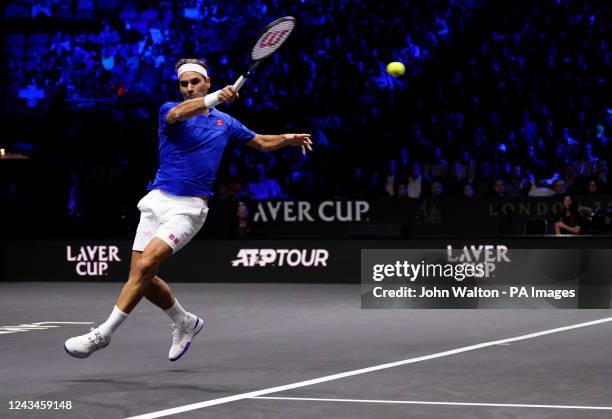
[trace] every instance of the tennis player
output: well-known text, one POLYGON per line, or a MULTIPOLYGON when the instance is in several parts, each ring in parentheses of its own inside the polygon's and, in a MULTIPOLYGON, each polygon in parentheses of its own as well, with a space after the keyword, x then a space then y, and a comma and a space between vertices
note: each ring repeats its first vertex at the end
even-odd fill
MULTIPOLYGON (((164 310, 171 319, 172 344, 169 353, 169 361, 176 361, 186 353, 195 337, 204 327, 203 319, 185 310, 179 303, 167 283, 156 275, 162 263, 188 243, 203 226, 208 212, 207 204, 224 149, 230 141, 245 144, 264 152, 291 146, 312 150, 310 134, 260 135, 250 130, 233 117, 214 108, 207 108, 203 102, 211 85, 206 64, 199 59, 180 59, 176 65, 182 102, 167 102, 161 106, 159 116, 159 153, 160 161, 155 180, 148 194, 143 197, 138 204, 141 215, 133 247, 129 276, 108 319, 86 334, 68 339, 64 345, 66 353, 77 358, 86 358, 94 352, 107 346, 113 333, 129 315, 143 297, 164 310)), ((219 101, 231 103, 239 96, 232 86, 225 86, 219 93, 219 101)))

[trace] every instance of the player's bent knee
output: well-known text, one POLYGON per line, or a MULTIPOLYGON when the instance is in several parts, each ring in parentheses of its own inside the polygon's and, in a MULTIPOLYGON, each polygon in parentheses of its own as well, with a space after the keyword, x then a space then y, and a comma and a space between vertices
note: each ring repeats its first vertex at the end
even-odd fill
POLYGON ((150 280, 153 278, 156 271, 160 263, 160 259, 156 257, 146 256, 144 254, 136 264, 135 269, 138 274, 145 277, 151 276, 150 280))

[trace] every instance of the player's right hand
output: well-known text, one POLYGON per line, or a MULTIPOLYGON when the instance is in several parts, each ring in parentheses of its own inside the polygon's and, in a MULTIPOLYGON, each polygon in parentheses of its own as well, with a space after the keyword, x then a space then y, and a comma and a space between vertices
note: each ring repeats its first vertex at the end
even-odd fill
POLYGON ((312 152, 312 145, 311 134, 301 133, 299 134, 292 133, 288 134, 284 134, 285 141, 290 145, 297 147, 301 147, 303 155, 307 150, 312 152))
POLYGON ((222 102, 233 103, 239 96, 238 92, 236 91, 232 85, 228 85, 219 91, 219 100, 222 102))

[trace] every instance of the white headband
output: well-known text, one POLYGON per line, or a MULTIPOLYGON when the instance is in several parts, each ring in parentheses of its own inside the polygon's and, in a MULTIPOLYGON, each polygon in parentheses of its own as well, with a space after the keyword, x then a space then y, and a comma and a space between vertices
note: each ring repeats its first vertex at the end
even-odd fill
POLYGON ((178 77, 179 77, 185 72, 193 71, 203 75, 203 76, 208 77, 208 74, 206 69, 202 66, 198 64, 194 63, 187 63, 180 66, 177 72, 178 77))

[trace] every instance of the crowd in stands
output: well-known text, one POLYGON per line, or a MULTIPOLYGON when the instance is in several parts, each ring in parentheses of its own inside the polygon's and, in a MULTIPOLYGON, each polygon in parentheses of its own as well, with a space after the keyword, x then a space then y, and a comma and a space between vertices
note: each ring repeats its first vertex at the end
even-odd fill
POLYGON ((162 102, 179 98, 173 66, 180 57, 201 57, 208 63, 214 88, 232 83, 245 68, 249 47, 265 23, 284 15, 296 15, 300 26, 287 48, 258 68, 236 104, 222 108, 256 131, 270 133, 290 130, 312 132, 316 151, 305 158, 295 150, 263 154, 243 148, 230 148, 221 168, 216 189, 218 198, 288 199, 462 196, 466 198, 611 194, 612 181, 608 177, 608 163, 612 157, 612 106, 608 79, 611 72, 609 1, 547 0, 540 2, 487 2, 483 0, 401 0, 386 8, 374 1, 270 0, 207 2, 200 0, 159 1, 139 0, 9 0, 1 13, 4 25, 3 113, 18 121, 39 120, 29 130, 21 124, 3 123, 9 130, 2 144, 10 148, 27 142, 43 161, 50 153, 49 141, 64 149, 65 179, 73 213, 80 213, 74 202, 93 176, 86 167, 117 167, 121 176, 132 176, 134 200, 155 172, 156 114, 162 102), (389 61, 405 62, 407 73, 394 79, 384 71, 389 61), (105 146, 105 152, 83 152, 85 141, 105 146))

